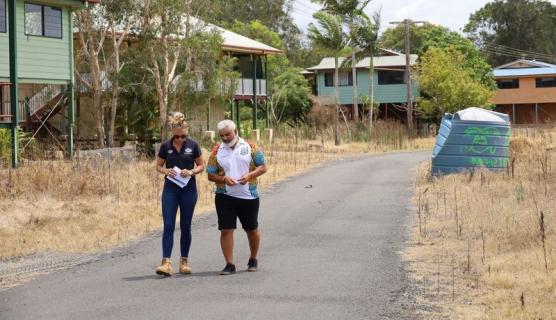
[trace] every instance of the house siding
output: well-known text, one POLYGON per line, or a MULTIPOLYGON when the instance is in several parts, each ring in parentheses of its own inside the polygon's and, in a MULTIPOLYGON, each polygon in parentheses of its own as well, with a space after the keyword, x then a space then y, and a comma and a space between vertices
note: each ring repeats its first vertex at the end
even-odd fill
MULTIPOLYGON (((374 86, 374 101, 380 103, 405 103, 407 100, 407 87, 405 84, 383 85, 378 85, 378 73, 375 71, 373 78, 374 86)), ((357 70, 357 93, 359 97, 362 97, 369 94, 369 70, 357 70)), ((324 71, 319 71, 317 79, 317 91, 319 97, 326 96, 334 97, 334 87, 326 87, 324 80, 324 71)), ((340 104, 353 104, 353 97, 352 86, 339 86, 339 96, 340 104)), ((416 100, 418 100, 420 95, 418 84, 414 80, 413 85, 413 93, 416 100)))
MULTIPOLYGON (((43 1, 17 1, 17 27, 18 55, 18 74, 21 82, 34 82, 57 81, 62 82, 71 80, 70 67, 72 58, 70 55, 70 40, 72 35, 72 31, 69 26, 70 10, 68 7, 62 7, 62 32, 63 34, 61 39, 25 35, 24 22, 24 3, 46 3, 43 1)), ((9 52, 8 33, 0 33, 0 78, 9 79, 9 52)))
POLYGON ((515 89, 498 89, 495 94, 491 102, 496 105, 513 104, 548 103, 556 103, 556 87, 550 88, 536 88, 536 77, 519 78, 519 88, 515 89))

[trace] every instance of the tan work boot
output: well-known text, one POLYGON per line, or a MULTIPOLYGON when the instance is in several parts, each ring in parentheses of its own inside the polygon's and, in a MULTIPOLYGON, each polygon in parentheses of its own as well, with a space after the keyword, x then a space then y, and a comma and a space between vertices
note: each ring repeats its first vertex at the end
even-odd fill
POLYGON ((188 258, 186 257, 181 257, 180 260, 179 272, 182 274, 191 274, 192 270, 188 264, 188 258))
POLYGON ((156 274, 166 276, 166 277, 171 276, 172 271, 171 262, 170 258, 163 258, 161 264, 156 270, 156 274))

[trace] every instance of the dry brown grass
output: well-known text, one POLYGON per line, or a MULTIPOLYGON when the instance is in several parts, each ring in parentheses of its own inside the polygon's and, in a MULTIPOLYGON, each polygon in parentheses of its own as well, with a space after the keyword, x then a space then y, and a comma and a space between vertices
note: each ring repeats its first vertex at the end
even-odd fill
MULTIPOLYGON (((0 169, 0 244, 0 259, 48 250, 67 252, 88 252, 109 248, 162 228, 160 197, 163 180, 162 176, 156 173, 152 161, 143 160, 129 163, 113 162, 109 168, 107 163, 80 163, 78 172, 76 162, 48 161, 29 163, 16 170, 0 169)), ((399 149, 432 148, 433 139, 422 139, 399 146, 381 145, 379 150, 364 143, 354 143, 335 147, 329 142, 306 141, 292 138, 279 139, 272 145, 262 144, 265 151, 269 170, 260 181, 263 190, 274 183, 332 159, 364 152, 383 151, 394 151, 399 149)), ((204 174, 197 178, 199 194, 196 215, 213 209, 213 187, 204 174)), ((205 157, 208 152, 204 150, 205 157)))
POLYGON ((416 211, 410 244, 406 256, 410 263, 410 272, 421 290, 420 298, 426 303, 437 307, 424 315, 430 319, 556 319, 556 155, 554 151, 555 133, 537 133, 513 138, 511 142, 511 166, 506 172, 494 173, 486 171, 429 179, 430 164, 421 166, 415 188, 416 211))

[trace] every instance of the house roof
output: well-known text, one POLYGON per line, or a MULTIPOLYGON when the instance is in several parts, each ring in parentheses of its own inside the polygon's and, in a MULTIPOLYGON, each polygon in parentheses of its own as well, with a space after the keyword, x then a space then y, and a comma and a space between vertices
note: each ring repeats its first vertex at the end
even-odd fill
POLYGON ((495 78, 516 77, 534 76, 549 75, 556 75, 556 67, 546 67, 544 68, 527 68, 505 69, 496 69, 493 71, 495 78))
MULTIPOLYGON (((400 67, 405 67, 406 63, 405 55, 396 55, 394 56, 382 56, 374 57, 374 68, 400 67)), ((306 69, 309 70, 329 70, 335 68, 335 63, 333 57, 326 57, 317 65, 306 69)), ((370 64, 370 58, 366 57, 358 62, 355 68, 368 69, 370 64)), ((410 65, 415 65, 419 55, 412 54, 410 57, 410 65)), ((339 58, 339 64, 341 65, 345 58, 339 58)))
MULTIPOLYGON (((190 17, 190 21, 192 25, 199 25, 201 29, 208 32, 213 30, 217 32, 221 35, 223 42, 221 46, 222 50, 226 51, 261 54, 280 54, 282 51, 267 45, 263 43, 228 30, 194 17, 190 17)), ((185 33, 187 26, 183 17, 182 34, 186 34, 185 33)), ((120 25, 116 27, 117 32, 123 32, 123 27, 120 25)), ((151 23, 159 23, 159 19, 154 18, 151 23)), ((100 0, 88 0, 88 2, 100 2, 100 0)), ((181 39, 182 35, 177 36, 181 39)), ((76 37, 75 32, 73 37, 76 37)))
POLYGON ((494 69, 493 73, 496 78, 519 77, 531 76, 552 75, 556 75, 556 65, 540 61, 532 60, 519 59, 510 63, 500 66, 494 69))
POLYGON ((209 23, 209 28, 215 28, 221 35, 223 39, 222 49, 231 51, 236 52, 257 53, 262 54, 275 54, 282 53, 282 51, 278 49, 274 48, 263 43, 241 35, 226 29, 210 24, 209 23))
POLYGON ((379 49, 383 54, 380 56, 393 56, 404 55, 404 54, 394 50, 383 48, 379 48, 379 49))
POLYGON ((540 61, 532 60, 520 59, 494 68, 495 70, 500 69, 506 69, 527 68, 539 68, 552 67, 556 67, 556 65, 540 61))

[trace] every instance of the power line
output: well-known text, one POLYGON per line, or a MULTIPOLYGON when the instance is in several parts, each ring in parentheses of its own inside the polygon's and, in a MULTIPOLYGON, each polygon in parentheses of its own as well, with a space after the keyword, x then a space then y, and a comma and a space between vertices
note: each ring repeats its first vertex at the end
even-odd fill
POLYGON ((321 10, 313 7, 312 7, 305 3, 301 1, 297 0, 298 1, 293 1, 294 4, 297 4, 302 6, 308 9, 317 12, 315 11, 321 10))
POLYGON ((514 51, 519 52, 530 54, 545 55, 551 56, 553 55, 536 52, 520 49, 507 46, 494 43, 485 41, 484 43, 487 45, 494 47, 496 47, 510 51, 514 51))
POLYGON ((313 19, 313 17, 312 13, 307 12, 303 10, 298 7, 295 6, 296 3, 293 4, 295 5, 291 7, 299 14, 307 18, 313 19))
POLYGON ((491 50, 489 51, 494 51, 511 55, 522 56, 531 56, 545 59, 554 60, 556 59, 556 56, 548 54, 524 50, 501 45, 494 44, 489 42, 485 42, 484 49, 491 50))
MULTIPOLYGON (((483 48, 483 51, 494 55, 505 56, 514 58, 523 59, 527 57, 533 58, 537 58, 536 56, 532 55, 521 54, 511 53, 495 50, 486 48, 483 48)), ((554 62, 556 61, 556 56, 552 58, 545 59, 554 62)))
POLYGON ((520 57, 524 57, 528 56, 539 57, 549 59, 556 59, 556 56, 552 56, 550 55, 537 53, 529 52, 530 53, 515 51, 509 50, 496 47, 488 46, 484 46, 482 49, 485 51, 495 52, 497 53, 510 55, 520 57))
POLYGON ((488 48, 483 48, 483 51, 495 54, 509 56, 522 59, 529 59, 548 60, 552 61, 556 60, 556 57, 541 56, 530 54, 519 53, 515 53, 504 51, 488 48))
POLYGON ((493 47, 484 47, 483 50, 487 50, 499 53, 503 53, 509 55, 511 55, 524 58, 527 57, 533 57, 537 59, 543 59, 552 60, 556 59, 556 57, 548 55, 535 53, 527 53, 512 51, 505 50, 493 47))

